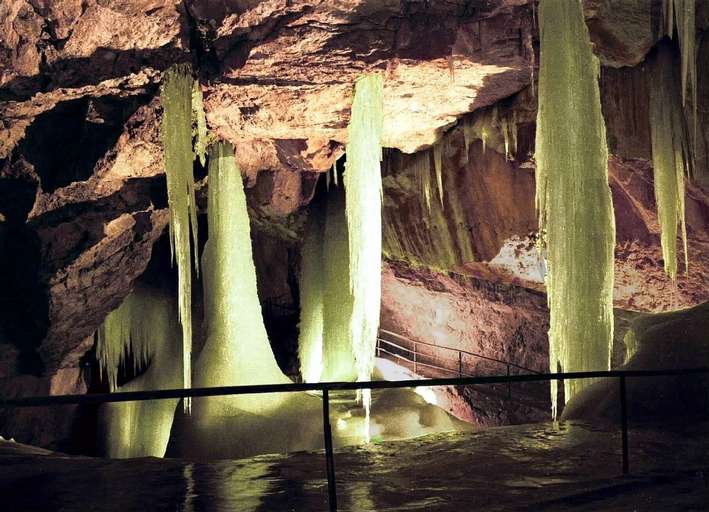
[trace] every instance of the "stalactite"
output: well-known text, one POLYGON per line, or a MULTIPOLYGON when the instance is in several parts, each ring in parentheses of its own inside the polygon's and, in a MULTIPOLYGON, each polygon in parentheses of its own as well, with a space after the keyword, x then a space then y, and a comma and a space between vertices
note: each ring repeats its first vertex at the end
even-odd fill
MULTIPOLYGON (((379 321, 381 286, 382 224, 382 186, 381 173, 383 118, 383 76, 376 73, 360 77, 355 86, 355 92, 348 129, 347 157, 344 181, 346 196, 346 213, 349 237, 350 287, 354 298, 352 319, 353 345, 356 357, 357 380, 370 380, 373 369, 377 333, 379 321)), ((362 394, 368 420, 370 403, 370 391, 365 389, 362 394)))
MULTIPOLYGON (((163 108, 162 135, 164 150, 164 160, 168 192, 168 201, 170 209, 170 235, 171 249, 178 266, 179 316, 183 332, 183 385, 187 388, 191 387, 191 360, 192 330, 191 307, 192 279, 190 264, 191 254, 193 248, 195 269, 198 269, 197 240, 197 227, 193 172, 192 123, 192 103, 194 83, 189 65, 176 65, 165 71, 161 93, 161 101, 163 108), (193 242, 189 242, 191 233, 193 242)), ((189 400, 185 400, 185 408, 189 410, 189 400)))
POLYGON ((483 109, 477 112, 472 117, 462 121, 462 128, 464 141, 466 162, 469 148, 473 140, 482 140, 484 154, 489 147, 506 156, 506 159, 511 160, 517 149, 517 114, 515 110, 500 112, 497 106, 489 109, 483 109))
MULTIPOLYGON (((323 270, 326 264, 323 250, 324 234, 325 212, 319 203, 311 204, 310 211, 308 217, 302 249, 302 259, 299 287, 301 312, 299 330, 298 352, 302 377, 305 382, 320 382, 323 366, 324 292, 325 281, 323 270)), ((343 280, 343 284, 349 285, 348 281, 343 280)))
MULTIPOLYGON (((256 284, 256 272, 253 260, 249 219, 241 173, 235 162, 233 145, 225 143, 217 143, 209 147, 208 237, 203 256, 206 336, 207 340, 195 367, 195 382, 200 387, 248 384, 274 384, 291 382, 279 369, 271 348, 264 325, 256 284)), ((254 396, 244 395, 195 399, 195 416, 206 421, 222 416, 236 415, 245 412, 263 414, 273 411, 287 399, 282 393, 254 396)))
POLYGON ((431 155, 427 150, 414 155, 411 166, 415 177, 420 189, 420 192, 425 202, 428 211, 431 212, 431 168, 430 161, 431 155))
MULTIPOLYGON (((537 137, 536 141, 537 191, 536 197, 540 229, 546 229, 549 266, 547 289, 550 311, 550 371, 556 371, 559 364, 564 371, 605 370, 609 368, 611 343, 613 339, 613 316, 612 301, 615 234, 614 216, 607 176, 607 150, 598 83, 599 64, 592 52, 588 30, 584 21, 582 6, 580 0, 542 0, 539 9, 541 51, 538 96, 537 137)), ((564 399, 569 400, 591 381, 566 381, 564 399)), ((552 380, 553 415, 557 413, 556 386, 552 380)))
MULTIPOLYGON (((119 308, 110 313, 99 330, 96 351, 103 374, 107 375, 112 391, 124 392, 174 388, 180 386, 182 379, 182 366, 174 363, 180 360, 181 332, 177 319, 177 310, 175 302, 167 292, 138 288, 127 297, 119 308), (148 368, 142 374, 124 385, 116 388, 116 380, 119 364, 124 366, 131 356, 134 362, 136 372, 148 368)), ((166 452, 178 399, 166 399, 103 404, 99 412, 99 428, 101 444, 106 455, 115 458, 142 457, 151 456, 162 457, 166 452)))
POLYGON ((507 118, 504 118, 501 123, 501 129, 503 137, 504 143, 504 149, 505 159, 508 160, 510 159, 510 133, 509 122, 507 118))
POLYGON ((513 110, 511 122, 512 146, 512 152, 515 156, 517 153, 518 142, 517 117, 517 111, 513 110))
POLYGON ((536 92, 535 81, 535 72, 534 72, 536 61, 536 57, 533 44, 534 38, 533 34, 534 30, 533 30, 537 25, 535 4, 532 2, 532 28, 527 31, 527 35, 525 39, 525 47, 531 57, 530 68, 530 87, 532 96, 535 96, 536 92))
POLYGON ((96 354, 101 376, 108 383, 110 391, 116 391, 118 373, 120 366, 125 364, 132 359, 133 363, 133 371, 137 372, 147 367, 152 355, 153 348, 150 343, 150 338, 132 335, 131 329, 140 324, 132 318, 136 309, 133 305, 136 299, 131 293, 122 303, 119 307, 109 313, 97 331, 96 354))
POLYGON ((680 91, 677 91, 672 51, 664 42, 658 43, 657 54, 648 77, 650 84, 650 122, 653 153, 654 185, 659 220, 661 228, 661 240, 665 271, 672 279, 676 278, 678 265, 676 252, 678 227, 683 241, 686 271, 688 267, 688 257, 685 218, 685 174, 691 175, 696 165, 696 150, 698 139, 696 44, 696 16, 694 0, 662 0, 666 34, 674 38, 674 27, 676 23, 681 56, 680 91), (687 137, 685 119, 691 116, 691 138, 687 137), (691 115, 687 106, 688 91, 691 91, 691 115))
POLYGON ((685 195, 684 176, 688 169, 689 152, 682 109, 677 91, 673 62, 673 52, 667 44, 660 43, 648 77, 650 89, 650 123, 653 159, 654 187, 659 222, 661 229, 661 242, 665 271, 673 280, 677 276, 677 247, 678 225, 684 245, 685 269, 687 269, 688 261, 685 213, 685 195))
POLYGON ((442 140, 434 144, 432 149, 434 162, 434 166, 436 178, 437 189, 441 207, 444 208, 443 195, 443 173, 442 168, 443 166, 442 161, 443 147, 445 142, 442 140))
POLYGON ((199 160, 202 166, 206 166, 206 153, 208 141, 208 135, 206 117, 204 109, 202 92, 199 81, 195 80, 193 85, 192 98, 193 133, 194 143, 194 157, 199 160))
MULTIPOLYGON (((383 250, 386 258, 406 261, 415 266, 423 266, 441 271, 451 270, 464 263, 475 260, 472 238, 462 203, 464 192, 457 184, 460 176, 447 168, 441 154, 441 176, 448 183, 443 205, 438 201, 431 201, 431 189, 434 181, 433 150, 425 150, 412 155, 393 153, 387 157, 386 183, 390 194, 412 196, 405 213, 388 205, 384 210, 383 237, 383 250), (417 223, 411 224, 411 218, 417 219, 417 223)), ((472 131, 472 124, 467 123, 462 126, 471 126, 472 131)))
POLYGON ((681 50, 681 91, 683 104, 686 104, 686 92, 690 88, 695 96, 694 101, 696 107, 697 82, 696 69, 696 19, 695 0, 663 0, 663 11, 666 28, 666 32, 670 37, 674 37, 674 24, 676 23, 679 42, 681 50))
POLYGON ((468 162, 470 145, 473 140, 473 124, 469 121, 464 121, 463 126, 464 147, 465 153, 464 157, 466 163, 468 162))
POLYGON ((690 152, 687 162, 690 171, 696 167, 696 152, 698 132, 698 111, 697 54, 696 7, 695 0, 663 0, 663 14, 667 33, 670 38, 674 37, 674 27, 676 23, 681 56, 681 90, 682 104, 687 110, 687 101, 688 91, 691 90, 691 102, 692 132, 690 152))

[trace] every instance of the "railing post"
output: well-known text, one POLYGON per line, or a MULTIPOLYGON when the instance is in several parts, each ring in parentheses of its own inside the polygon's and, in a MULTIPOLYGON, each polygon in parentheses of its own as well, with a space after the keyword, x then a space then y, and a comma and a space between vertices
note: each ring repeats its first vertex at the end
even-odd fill
MULTIPOLYGON (((508 380, 507 384, 508 390, 508 399, 511 398, 511 381, 508 380)), ((511 369, 510 364, 507 364, 507 377, 509 377, 511 373, 511 369)))
POLYGON ((621 417, 622 439, 622 471, 624 475, 629 473, 629 461, 628 438, 627 398, 626 391, 626 377, 622 374, 619 378, 620 392, 621 417))
POLYGON ((332 435, 330 423, 329 404, 329 391, 326 386, 323 390, 323 420, 324 438, 326 461, 326 468, 328 484, 328 499, 330 512, 337 512, 337 507, 336 486, 332 435))
POLYGON ((417 369, 417 352, 416 341, 413 341, 413 347, 414 369, 414 374, 418 374, 417 369))
POLYGON ((458 360, 459 358, 458 372, 459 378, 462 378, 462 352, 459 351, 458 353, 459 357, 458 360))

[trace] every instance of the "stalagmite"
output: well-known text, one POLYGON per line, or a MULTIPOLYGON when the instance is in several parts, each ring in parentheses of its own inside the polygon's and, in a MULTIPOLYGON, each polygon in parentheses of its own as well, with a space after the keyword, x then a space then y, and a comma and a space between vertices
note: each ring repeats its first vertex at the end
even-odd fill
POLYGON ((677 89, 673 63, 673 52, 666 44, 660 43, 648 78, 650 85, 650 123, 653 159, 654 187, 659 222, 661 229, 661 242, 665 271, 673 280, 676 276, 678 267, 677 260, 677 247, 678 225, 683 239, 685 263, 685 270, 688 265, 687 242, 685 219, 685 194, 684 177, 688 168, 689 152, 682 109, 677 89))
MULTIPOLYGON (((271 348, 264 325, 257 289, 249 219, 241 173, 235 162, 233 145, 219 143, 209 147, 208 240, 203 253, 203 273, 205 304, 206 342, 195 367, 195 384, 200 387, 255 384, 274 384, 291 382, 279 369, 271 348)), ((194 414, 200 421, 244 413, 267 414, 278 408, 287 397, 283 394, 241 395, 195 399, 194 414)))
MULTIPOLYGON (((605 370, 609 369, 609 354, 613 336, 613 315, 612 302, 615 231, 614 217, 607 177, 607 149, 598 84, 599 63, 592 53, 588 31, 584 21, 582 6, 580 0, 541 0, 539 11, 541 53, 539 82, 536 151, 537 177, 537 203, 540 230, 546 229, 549 266, 547 289, 550 312, 550 370, 556 372, 558 365, 565 371, 605 370)), ((591 381, 564 381, 565 399, 569 400, 591 381)), ((557 415, 556 386, 552 380, 552 409, 557 415)))
MULTIPOLYGON (((138 287, 118 308, 109 314, 98 332, 96 352, 102 374, 107 377, 111 390, 121 392, 176 388, 182 384, 182 368, 180 364, 181 332, 177 319, 176 303, 168 293, 138 287), (132 359, 136 373, 146 368, 144 373, 122 386, 116 387, 119 366, 124 366, 132 359)), ((165 455, 178 399, 109 403, 102 406, 99 413, 100 440, 106 455, 115 458, 155 456, 160 457, 165 455)))
MULTIPOLYGON (((162 135, 170 212, 170 236, 171 248, 178 267, 179 316, 182 327, 183 353, 183 386, 187 388, 191 387, 191 365, 192 323, 191 310, 192 278, 190 261, 193 251, 195 269, 198 269, 197 238, 197 228, 193 172, 192 121, 194 84, 189 65, 176 65, 165 71, 161 93, 161 101, 163 108, 162 135), (190 242, 191 233, 193 243, 190 242)), ((189 409, 189 400, 185 400, 185 408, 189 409)))
MULTIPOLYGON (((302 377, 305 382, 320 382, 323 366, 323 327, 324 287, 325 281, 323 272, 325 265, 323 244, 324 236, 325 210, 318 204, 311 204, 302 250, 302 260, 299 284, 301 313, 299 327, 298 353, 302 377)), ((329 171, 326 177, 329 179, 329 171)))
POLYGON ((357 380, 354 346, 355 329, 354 311, 355 297, 350 287, 351 277, 349 234, 345 210, 345 194, 342 187, 334 187, 328 192, 323 240, 323 265, 322 270, 324 282, 323 289, 323 368, 321 381, 346 381, 357 380))
MULTIPOLYGON (((346 211, 349 239, 350 286, 354 299, 351 325, 356 363, 357 380, 370 380, 373 369, 380 310, 381 286, 382 222, 382 186, 380 162, 382 158, 381 144, 383 128, 383 79, 381 74, 377 73, 363 76, 357 81, 348 129, 347 158, 344 179, 346 194, 346 211)), ((363 397, 367 418, 369 418, 370 392, 365 389, 363 397)))

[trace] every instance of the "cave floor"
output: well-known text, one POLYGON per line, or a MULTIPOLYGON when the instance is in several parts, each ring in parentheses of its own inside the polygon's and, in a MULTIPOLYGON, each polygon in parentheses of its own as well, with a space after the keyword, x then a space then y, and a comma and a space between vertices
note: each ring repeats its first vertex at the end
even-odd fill
MULTIPOLYGON (((664 426, 660 428, 630 426, 630 476, 621 477, 620 434, 612 427, 593 426, 574 421, 555 426, 550 423, 492 428, 478 431, 435 434, 410 440, 344 448, 335 452, 339 511, 473 511, 529 510, 546 511, 706 510, 709 495, 709 423, 664 426)), ((323 452, 259 456, 247 459, 200 462, 166 459, 111 460, 60 455, 5 442, 0 443, 0 492, 3 510, 14 511, 248 511, 327 511, 327 487, 323 452)))

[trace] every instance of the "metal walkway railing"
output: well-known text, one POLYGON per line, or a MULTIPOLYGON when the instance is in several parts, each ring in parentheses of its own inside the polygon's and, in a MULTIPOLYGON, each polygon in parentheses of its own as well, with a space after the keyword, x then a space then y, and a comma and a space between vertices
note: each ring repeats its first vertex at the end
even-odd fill
POLYGON ((290 392, 321 391, 323 398, 323 421, 329 505, 330 511, 337 511, 337 501, 334 456, 329 408, 329 391, 402 388, 426 386, 456 386, 515 382, 558 381, 577 379, 617 378, 619 385, 621 435, 622 441, 622 473, 627 474, 629 469, 628 430, 626 380, 630 378, 645 378, 669 376, 685 376, 709 373, 709 367, 700 368, 660 370, 625 370, 559 373, 553 374, 529 374, 475 377, 419 379, 392 381, 342 382, 307 383, 233 386, 202 388, 160 390, 77 395, 43 396, 0 399, 0 409, 5 408, 48 406, 71 404, 98 404, 103 403, 178 398, 290 392))
POLYGON ((413 339, 391 331, 380 329, 377 341, 377 350, 395 356, 399 354, 392 354, 381 346, 384 345, 395 348, 413 355, 411 362, 443 371, 456 373, 459 377, 466 376, 474 376, 463 371, 465 367, 464 362, 465 356, 495 363, 507 368, 507 373, 510 374, 511 367, 529 373, 540 374, 541 372, 507 361, 460 349, 431 343, 413 339), (437 350, 456 354, 458 363, 457 368, 443 367, 439 367, 434 365, 417 362, 417 356, 421 355, 425 357, 432 355, 421 351, 418 346, 430 347, 434 352, 437 350), (390 340, 388 337, 395 338, 409 344, 411 348, 406 347, 390 340))
MULTIPOLYGON (((506 375, 511 375, 514 369, 518 375, 522 371, 528 374, 540 374, 541 372, 507 361, 476 353, 443 345, 439 345, 410 338, 388 330, 380 329, 376 349, 376 355, 394 361, 402 366, 409 368, 416 374, 425 377, 437 377, 441 374, 461 377, 474 377, 481 374, 479 365, 469 364, 471 359, 486 362, 490 362, 506 371, 506 375), (441 352, 454 355, 448 358, 438 356, 441 352)), ((507 382, 507 396, 511 399, 512 393, 511 382, 507 382)), ((491 375, 497 375, 494 371, 491 375)))

